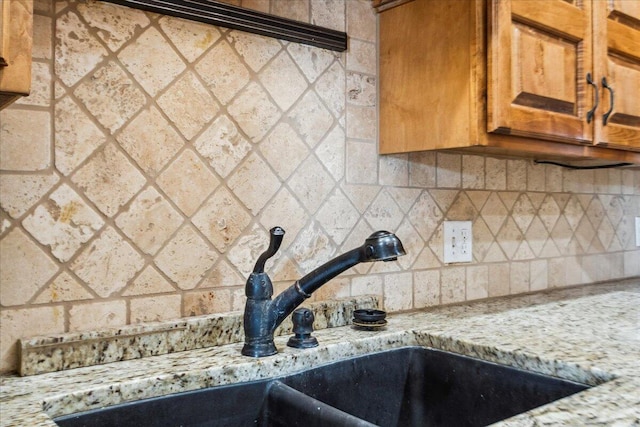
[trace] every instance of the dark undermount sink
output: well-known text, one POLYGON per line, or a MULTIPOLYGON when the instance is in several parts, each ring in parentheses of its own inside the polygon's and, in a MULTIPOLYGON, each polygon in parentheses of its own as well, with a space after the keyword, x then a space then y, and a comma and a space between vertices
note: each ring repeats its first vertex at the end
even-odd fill
POLYGON ((582 384, 525 371, 443 351, 418 347, 405 347, 352 358, 278 378, 223 386, 132 402, 57 418, 54 422, 63 427, 141 426, 156 427, 180 426, 187 427, 224 426, 384 426, 484 426, 589 388, 582 384))

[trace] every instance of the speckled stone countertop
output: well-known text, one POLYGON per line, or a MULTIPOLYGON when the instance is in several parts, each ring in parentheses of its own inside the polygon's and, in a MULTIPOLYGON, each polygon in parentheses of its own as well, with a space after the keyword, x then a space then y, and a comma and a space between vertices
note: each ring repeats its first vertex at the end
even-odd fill
POLYGON ((313 349, 301 350, 286 347, 287 336, 278 337, 275 342, 281 353, 267 358, 251 359, 240 355, 241 342, 26 377, 3 376, 0 397, 0 426, 55 426, 52 417, 117 403, 218 385, 278 376, 355 355, 410 345, 434 347, 593 385, 590 389, 498 423, 506 426, 579 425, 640 426, 640 283, 640 278, 615 284, 598 285, 393 315, 385 329, 377 331, 362 331, 346 326, 315 331, 321 346, 313 349))

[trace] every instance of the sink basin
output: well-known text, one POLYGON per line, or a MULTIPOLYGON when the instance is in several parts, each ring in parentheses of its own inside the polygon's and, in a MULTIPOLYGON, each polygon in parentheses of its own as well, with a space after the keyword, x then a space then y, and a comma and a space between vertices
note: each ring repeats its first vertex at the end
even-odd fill
POLYGON ((438 350, 420 347, 406 347, 355 357, 279 378, 223 386, 138 401, 60 417, 54 420, 61 427, 93 426, 164 426, 361 426, 484 426, 526 411, 583 390, 589 386, 438 350))

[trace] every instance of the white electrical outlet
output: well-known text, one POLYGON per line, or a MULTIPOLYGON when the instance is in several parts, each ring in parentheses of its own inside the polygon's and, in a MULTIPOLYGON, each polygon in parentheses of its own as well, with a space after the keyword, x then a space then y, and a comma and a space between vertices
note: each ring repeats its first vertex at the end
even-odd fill
POLYGON ((639 247, 640 247, 640 217, 635 217, 635 228, 636 242, 636 246, 639 247))
POLYGON ((444 263, 472 262, 472 221, 444 221, 444 263))

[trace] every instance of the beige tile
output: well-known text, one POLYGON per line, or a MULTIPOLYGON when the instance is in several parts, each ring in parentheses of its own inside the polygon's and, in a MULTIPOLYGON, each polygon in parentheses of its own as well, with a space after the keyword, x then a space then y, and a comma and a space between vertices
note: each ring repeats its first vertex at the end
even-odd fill
POLYGON ((141 86, 152 96, 156 95, 172 81, 186 68, 182 60, 175 52, 160 32, 156 28, 150 27, 131 44, 118 53, 118 58, 141 86))
POLYGON ((351 140, 347 140, 346 151, 346 175, 347 183, 352 184, 375 184, 378 182, 377 153, 377 148, 374 143, 362 142, 351 140))
POLYGON ((271 130, 281 117, 281 113, 277 106, 271 102, 267 93, 255 82, 251 82, 234 100, 229 106, 227 110, 231 116, 252 142, 257 143, 271 130))
POLYGON ((200 154, 206 158, 214 169, 222 178, 226 178, 231 172, 247 155, 251 150, 251 145, 239 131, 233 122, 225 115, 220 115, 198 139, 194 145, 200 154))
POLYGON ((249 82, 250 78, 249 72, 233 49, 226 41, 222 41, 212 48, 200 59, 196 65, 196 70, 216 98, 220 102, 225 105, 249 82))
POLYGON ((447 304, 465 301, 466 297, 465 295, 466 289, 466 267, 446 267, 441 270, 441 300, 442 304, 447 304))
POLYGON ((357 211, 353 206, 348 199, 340 189, 337 189, 327 197, 326 201, 316 214, 316 219, 336 244, 341 245, 356 223, 359 219, 359 215, 357 211))
POLYGON ((509 159, 511 160, 507 160, 507 190, 515 191, 526 190, 527 186, 527 162, 524 160, 513 160, 509 159))
POLYGON ((346 141, 343 127, 337 125, 332 129, 320 144, 316 147, 315 154, 323 165, 330 173, 335 180, 339 181, 343 179, 345 172, 345 153, 346 141))
POLYGON ((547 260, 543 259, 538 259, 530 262, 530 291, 539 291, 544 290, 548 288, 548 279, 549 275, 548 268, 548 264, 547 260))
POLYGON ((528 191, 545 191, 546 184, 545 175, 546 166, 533 163, 528 163, 527 166, 527 187, 526 187, 528 191))
POLYGON ((453 188, 460 188, 461 184, 461 177, 462 157, 461 155, 453 154, 437 153, 437 186, 440 188, 446 187, 453 188))
POLYGON ((311 19, 310 23, 323 27, 339 31, 345 31, 345 12, 346 6, 344 1, 340 0, 316 0, 310 2, 311 10, 311 19))
POLYGON ((408 154, 397 154, 395 155, 379 156, 379 184, 396 187, 405 187, 408 185, 409 177, 409 173, 408 154))
POLYGON ((227 39, 232 43, 235 50, 246 64, 255 72, 259 71, 276 55, 282 50, 282 45, 278 40, 266 37, 259 36, 241 31, 233 31, 227 33, 227 39))
POLYGON ((490 157, 485 158, 486 165, 485 178, 485 188, 492 190, 506 190, 507 182, 507 161, 503 159, 498 159, 490 157))
POLYGON ((510 294, 516 294, 528 292, 530 289, 530 262, 512 262, 510 268, 510 294))
POLYGON ((225 312, 231 310, 231 302, 232 294, 231 290, 225 289, 218 289, 214 291, 204 291, 198 290, 185 293, 184 298, 184 313, 188 316, 196 316, 214 313, 225 312))
POLYGON ((193 223, 220 252, 225 253, 235 242, 249 224, 251 217, 240 204, 226 188, 220 187, 213 195, 192 218, 193 223))
POLYGON ((189 62, 193 62, 199 58, 203 53, 217 42, 221 36, 220 31, 216 27, 191 20, 181 19, 167 16, 163 16, 158 22, 162 30, 173 44, 176 46, 180 54, 184 56, 189 62))
POLYGON ((21 110, 18 106, 13 106, 0 112, 0 169, 7 171, 41 171, 49 168, 52 164, 51 153, 52 140, 51 133, 51 125, 52 117, 50 113, 46 111, 21 110))
POLYGON ((402 211, 387 191, 382 190, 380 193, 372 203, 368 210, 364 213, 364 217, 374 230, 395 230, 402 221, 403 217, 402 211))
POLYGON ((218 186, 220 182, 217 178, 198 157, 192 150, 185 150, 178 157, 161 175, 156 181, 161 188, 186 216, 190 216, 194 214, 204 201, 218 186))
POLYGON ((187 140, 191 140, 195 136, 218 114, 219 107, 213 98, 193 73, 189 71, 182 76, 173 84, 169 87, 167 91, 158 98, 158 104, 169 118, 187 140))
POLYGON ((78 11, 83 18, 96 33, 101 40, 108 46, 111 51, 116 51, 135 36, 142 29, 147 27, 150 22, 145 13, 141 10, 113 5, 105 2, 99 3, 82 3, 78 4, 78 11))
POLYGON ((0 186, 1 192, 0 203, 0 207, 13 218, 16 219, 22 216, 33 206, 59 181, 59 177, 54 174, 34 174, 24 175, 2 174, 0 177, 0 186))
POLYGON ((144 260, 113 228, 108 227, 101 234, 99 238, 91 242, 70 265, 73 272, 101 297, 105 298, 120 292, 134 276, 144 265, 144 260))
POLYGON ((374 275, 369 275, 365 276, 358 276, 351 279, 351 292, 353 296, 366 295, 377 295, 381 296, 383 293, 383 280, 382 276, 374 275))
POLYGON ((92 71, 106 56, 108 52, 82 22, 76 13, 72 11, 67 11, 56 19, 55 26, 55 75, 68 87, 72 87, 81 79, 92 71))
POLYGON ((510 291, 510 265, 507 263, 496 263, 488 265, 490 279, 488 283, 488 296, 493 297, 508 295, 510 291))
POLYGON ((97 330, 116 327, 126 324, 126 301, 109 301, 107 302, 97 302, 73 305, 69 311, 69 331, 86 331, 97 330))
POLYGON ((349 49, 347 52, 347 70, 354 72, 357 72, 369 75, 376 75, 376 44, 355 39, 351 39, 349 45, 349 49))
MULTIPOLYGON (((377 81, 375 77, 363 74, 358 72, 348 71, 346 75, 347 106, 371 107, 372 111, 376 111, 377 101, 377 93, 376 89, 377 81)), ((357 138, 359 136, 353 136, 357 138)), ((373 117, 375 120, 375 115, 373 117)))
POLYGON ((258 219, 265 229, 268 230, 275 226, 282 226, 286 231, 286 240, 293 241, 299 232, 307 222, 309 220, 309 216, 304 208, 286 187, 282 187, 278 193, 261 212, 258 219))
POLYGON ((49 63, 42 63, 33 61, 31 68, 32 72, 31 81, 31 86, 29 95, 21 98, 15 102, 15 106, 22 105, 27 105, 41 107, 48 107, 51 105, 52 95, 51 91, 52 85, 52 76, 49 63))
POLYGON ((286 48, 308 81, 314 83, 317 79, 336 59, 340 54, 330 51, 306 45, 294 43, 289 43, 286 48))
POLYGON ((259 79, 278 106, 283 111, 288 110, 307 88, 307 82, 290 57, 286 52, 282 52, 270 62, 262 69, 259 75, 259 79))
POLYGON ((390 274, 384 275, 384 309, 388 311, 398 311, 411 309, 413 306, 413 280, 412 273, 408 272, 402 273, 390 274))
POLYGON ((285 2, 277 1, 271 3, 271 13, 278 16, 308 23, 310 18, 310 6, 308 0, 290 0, 285 2))
POLYGON ((417 271, 413 273, 414 308, 418 309, 432 306, 436 306, 440 304, 440 271, 436 270, 428 270, 424 271, 417 271))
MULTIPOLYGON (((275 194, 278 190, 281 184, 279 180, 264 161, 257 155, 251 153, 245 160, 243 164, 232 174, 227 182, 230 190, 238 197, 251 212, 255 216, 259 212, 275 194)), ((307 162, 309 166, 308 171, 313 171, 313 167, 311 163, 307 162)))
POLYGON ((17 339, 64 332, 65 317, 63 308, 58 306, 50 306, 48 307, 33 307, 18 309, 3 309, 0 313, 0 322, 3 326, 0 329, 0 369, 4 372, 16 369, 18 364, 18 348, 17 339))
POLYGON ((305 143, 301 140, 292 127, 287 123, 279 123, 260 145, 260 151, 271 166, 282 180, 286 180, 308 155, 309 150, 305 143))
POLYGON ((420 235, 424 241, 428 241, 439 226, 444 216, 438 205, 429 192, 423 192, 409 212, 408 217, 412 224, 420 235))
POLYGON ((92 73, 91 77, 82 81, 80 85, 73 92, 78 98, 101 124, 113 134, 118 130, 137 112, 144 106, 146 99, 143 93, 133 82, 118 63, 110 61, 92 73))
POLYGON ((347 137, 357 139, 375 141, 377 128, 377 110, 373 107, 363 107, 352 105, 347 105, 347 137))
POLYGON ((149 255, 154 255, 183 222, 183 218, 163 197, 154 187, 148 187, 135 198, 124 212, 116 218, 116 225, 134 242, 136 246, 149 255))
POLYGON ((344 112, 346 101, 345 87, 346 83, 345 71, 343 65, 335 60, 317 80, 315 84, 315 93, 322 99, 329 110, 336 118, 340 118, 344 112))
POLYGON ((291 125, 309 147, 315 147, 328 132, 334 122, 333 116, 329 112, 315 92, 309 90, 300 100, 288 113, 288 117, 291 125))
POLYGON ((68 261, 80 248, 86 242, 93 237, 98 230, 104 225, 103 219, 79 197, 77 193, 67 185, 63 184, 50 195, 43 203, 39 204, 33 213, 25 218, 22 223, 26 230, 42 244, 49 247, 53 255, 62 262, 68 261))
POLYGON ((124 290, 122 293, 123 296, 137 296, 142 295, 175 292, 176 288, 171 285, 158 271, 151 266, 147 266, 124 290))
POLYGON ((146 181, 144 177, 113 144, 109 144, 73 175, 72 180, 101 211, 108 216, 112 216, 140 190, 146 181))
POLYGON ((15 228, 0 240, 0 302, 3 307, 22 305, 28 302, 47 281, 58 271, 58 267, 47 254, 28 238, 26 234, 19 229, 15 228))
POLYGON ((489 296, 489 267, 486 265, 481 265, 477 266, 471 266, 467 267, 466 276, 466 301, 486 298, 489 296))
POLYGON ((205 242, 198 234, 193 227, 187 224, 180 230, 158 254, 155 258, 154 263, 181 289, 192 289, 202 280, 206 273, 212 266, 217 258, 217 254, 207 246, 205 242))
POLYGON ((155 296, 130 299, 130 317, 132 323, 151 322, 181 318, 181 307, 182 299, 180 295, 165 295, 161 296, 155 296))
POLYGON ((71 97, 66 96, 55 103, 55 167, 67 177, 98 148, 106 141, 106 137, 102 130, 97 127, 90 118, 71 97))
MULTIPOLYGON (((289 180, 288 184, 293 193, 298 199, 308 210, 312 214, 316 212, 335 185, 335 183, 332 178, 315 156, 309 156, 299 167, 289 180)), ((262 191, 272 191, 270 186, 262 191)))
POLYGON ((74 278, 68 273, 64 271, 53 280, 49 285, 44 288, 33 302, 36 304, 40 304, 71 301, 77 301, 93 299, 93 295, 74 278))
POLYGON ((347 31, 349 37, 372 42, 376 42, 376 15, 369 1, 365 0, 346 1, 346 9, 347 31))
POLYGON ((317 222, 314 221, 303 229, 294 243, 286 249, 291 255, 302 271, 306 274, 333 258, 337 253, 336 247, 332 243, 329 237, 326 235, 317 222))
POLYGON ((409 185, 418 187, 427 188, 435 187, 436 183, 436 153, 432 152, 418 152, 409 154, 409 185))
POLYGON ((231 265, 223 259, 220 259, 219 261, 210 272, 205 281, 198 287, 203 288, 215 288, 239 286, 244 286, 247 279, 239 275, 231 265))
POLYGON ((462 158, 462 188, 473 189, 483 189, 485 186, 485 158, 481 156, 463 155, 462 158))

